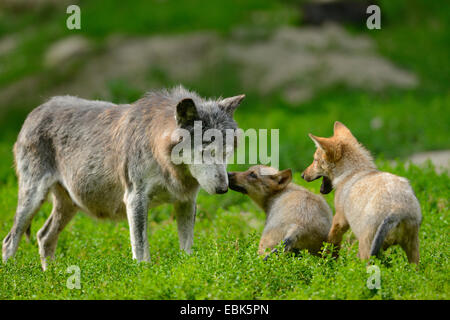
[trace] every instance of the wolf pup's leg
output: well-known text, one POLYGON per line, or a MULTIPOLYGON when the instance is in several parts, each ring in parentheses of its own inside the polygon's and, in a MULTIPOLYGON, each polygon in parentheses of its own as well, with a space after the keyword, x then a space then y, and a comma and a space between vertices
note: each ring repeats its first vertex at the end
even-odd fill
POLYGON ((42 228, 37 232, 37 237, 42 266, 44 271, 47 269, 48 259, 54 259, 55 252, 59 234, 75 215, 77 210, 66 190, 65 191, 61 185, 55 185, 51 190, 53 197, 53 207, 52 212, 42 228))
MULTIPOLYGON (((289 252, 293 250, 293 247, 292 247, 295 241, 294 238, 296 237, 287 237, 289 238, 285 238, 282 243, 284 247, 284 251, 287 252, 289 252)), ((271 252, 264 257, 263 261, 267 261, 268 258, 275 253, 278 253, 278 249, 276 248, 275 248, 271 250, 271 252)))
POLYGON ((401 246, 405 252, 406 252, 409 263, 413 263, 417 265, 418 265, 419 261, 419 240, 418 231, 419 231, 418 227, 410 231, 408 235, 404 241, 402 241, 401 246))
POLYGON ((133 258, 139 261, 150 261, 150 257, 147 232, 148 216, 148 196, 143 192, 133 190, 131 191, 127 191, 125 197, 127 215, 130 231, 130 236, 133 258))
POLYGON ((24 177, 19 177, 19 184, 18 203, 12 229, 4 239, 2 251, 3 261, 5 262, 16 253, 21 238, 24 233, 30 224, 33 217, 40 208, 46 197, 50 187, 53 182, 53 177, 48 174, 37 178, 33 176, 32 178, 24 177))
MULTIPOLYGON (((287 232, 283 239, 282 243, 284 248, 284 252, 288 252, 293 251, 295 245, 300 235, 301 231, 301 229, 297 227, 299 226, 293 225, 291 229, 287 232)), ((266 261, 269 257, 271 255, 278 252, 277 248, 273 248, 270 253, 265 256, 263 260, 266 261)), ((274 246, 273 244, 272 247, 274 246)))
POLYGON ((371 245, 373 238, 373 231, 372 233, 368 232, 366 232, 359 238, 358 251, 358 257, 362 260, 369 260, 369 259, 371 255, 370 253, 371 245))
POLYGON ((327 241, 332 244, 333 244, 335 248, 333 254, 333 256, 337 257, 340 248, 340 244, 342 240, 342 238, 345 232, 349 229, 349 225, 345 217, 343 212, 341 211, 336 210, 336 213, 333 218, 332 225, 332 226, 328 235, 328 237, 327 241))
POLYGON ((195 201, 193 202, 178 202, 174 204, 174 210, 175 208, 178 229, 179 241, 180 245, 180 249, 188 253, 191 253, 191 249, 193 242, 193 237, 195 221, 196 213, 196 205, 195 201))

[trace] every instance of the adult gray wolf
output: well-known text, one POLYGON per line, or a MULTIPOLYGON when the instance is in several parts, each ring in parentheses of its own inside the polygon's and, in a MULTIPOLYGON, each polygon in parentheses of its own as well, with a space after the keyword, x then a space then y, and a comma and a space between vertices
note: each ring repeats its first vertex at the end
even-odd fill
MULTIPOLYGON (((202 121, 202 131, 211 128, 222 131, 238 128, 232 115, 245 95, 215 100, 204 99, 180 86, 173 89, 150 92, 134 103, 121 105, 100 101, 91 101, 69 96, 54 97, 31 112, 26 119, 14 147, 15 164, 19 187, 17 208, 12 229, 3 241, 2 255, 5 262, 14 255, 24 232, 29 228, 33 217, 50 192, 54 203, 51 215, 37 234, 40 255, 43 269, 47 268, 49 258, 53 259, 59 234, 79 209, 93 217, 103 219, 128 219, 133 258, 142 261, 150 261, 147 232, 148 209, 163 203, 173 203, 178 227, 180 248, 189 253, 192 247, 197 194, 200 186, 210 194, 225 193, 229 187, 225 163, 210 163, 174 164, 171 160, 171 151, 178 142, 173 140, 172 132, 182 129, 192 133, 195 121, 202 121)), ((211 142, 201 141, 205 145, 211 142)))

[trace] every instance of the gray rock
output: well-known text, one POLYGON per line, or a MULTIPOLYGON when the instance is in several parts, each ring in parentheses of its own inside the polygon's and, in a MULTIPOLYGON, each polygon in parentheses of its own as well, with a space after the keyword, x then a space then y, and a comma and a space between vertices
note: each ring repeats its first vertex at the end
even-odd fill
POLYGON ((10 36, 6 36, 0 39, 0 56, 2 56, 6 55, 10 53, 17 47, 18 43, 18 36, 16 35, 8 35, 10 36))
POLYGON ((292 28, 288 27, 278 29, 268 40, 245 43, 235 43, 231 42, 227 44, 228 56, 242 66, 242 79, 246 87, 255 87, 263 94, 268 94, 277 90, 282 91, 286 99, 294 103, 301 102, 310 98, 320 89, 339 84, 343 84, 353 88, 377 91, 392 87, 405 88, 415 87, 418 83, 417 77, 413 74, 397 67, 376 53, 375 45, 369 37, 351 35, 340 26, 327 24, 321 27, 292 28))
POLYGON ((59 40, 55 43, 50 46, 45 54, 44 59, 44 65, 51 68, 59 67, 63 67, 68 64, 81 59, 90 51, 92 47, 87 39, 79 35, 75 35, 59 40))
POLYGON ((420 166, 430 160, 433 164, 435 166, 436 172, 440 173, 445 172, 449 172, 450 168, 450 150, 440 150, 436 151, 432 151, 417 153, 409 157, 409 160, 413 163, 420 166))

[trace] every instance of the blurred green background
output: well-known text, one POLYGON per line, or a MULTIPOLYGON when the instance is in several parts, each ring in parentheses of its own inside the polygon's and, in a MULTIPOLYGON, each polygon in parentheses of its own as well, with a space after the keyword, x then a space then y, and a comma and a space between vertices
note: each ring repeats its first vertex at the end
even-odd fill
MULTIPOLYGON (((450 143, 450 74, 448 66, 450 47, 450 1, 382 0, 376 2, 381 7, 381 30, 370 30, 365 26, 366 13, 354 21, 335 22, 326 20, 332 12, 322 10, 323 24, 313 24, 307 6, 321 5, 318 1, 220 0, 136 0, 127 2, 115 0, 0 0, 0 203, 4 212, 0 223, 2 239, 12 225, 17 189, 13 167, 12 146, 28 112, 54 95, 75 95, 89 99, 103 99, 121 103, 132 103, 149 90, 181 84, 205 97, 231 96, 244 93, 248 96, 234 115, 242 129, 280 129, 280 168, 294 168, 296 182, 318 192, 320 181, 306 184, 299 176, 312 159, 314 145, 306 134, 330 136, 335 119, 345 123, 378 160, 381 168, 409 178, 422 206, 425 221, 421 231, 422 261, 419 272, 409 270, 401 254, 388 256, 382 267, 386 280, 380 293, 365 289, 366 266, 356 259, 356 247, 350 243, 341 260, 335 263, 306 256, 301 259, 281 258, 267 264, 255 258, 258 233, 263 229, 264 215, 248 198, 235 192, 212 197, 202 191, 199 197, 194 256, 179 256, 176 230, 171 205, 150 211, 150 241, 153 263, 149 269, 132 263, 126 223, 98 223, 80 214, 62 234, 57 252, 58 264, 45 274, 40 271, 36 244, 23 241, 15 263, 0 267, 1 298, 248 298, 386 298, 448 298, 448 175, 436 175, 432 167, 405 169, 402 164, 393 169, 385 159, 417 159, 417 154, 439 155, 439 161, 448 167, 450 143), (66 281, 65 264, 81 264, 87 283, 82 291, 58 290, 66 281), (81 30, 69 30, 66 26, 68 4, 77 4, 81 9, 81 30)), ((45 204, 36 216, 32 229, 33 235, 49 215, 51 205, 45 204)), ((232 165, 229 170, 244 169, 249 165, 232 165)), ((331 194, 325 197, 332 207, 331 194)))
POLYGON ((307 136, 307 132, 327 136, 332 134, 332 125, 335 120, 343 121, 377 157, 404 159, 419 151, 449 149, 450 100, 448 63, 450 39, 450 7, 448 3, 422 0, 404 1, 378 1, 381 11, 381 30, 366 29, 365 20, 358 24, 325 22, 321 26, 304 23, 304 1, 275 1, 261 0, 229 1, 200 1, 182 0, 151 1, 137 0, 124 4, 119 1, 22 1, 0 1, 0 121, 1 157, 10 160, 2 162, 0 178, 5 179, 10 174, 11 147, 27 113, 53 95, 69 94, 87 98, 107 99, 118 103, 136 101, 146 90, 182 84, 204 96, 225 96, 246 93, 248 97, 235 115, 241 128, 280 128, 280 166, 302 171, 311 159, 314 146, 307 136), (67 4, 77 3, 81 9, 81 30, 69 30, 66 26, 67 4))

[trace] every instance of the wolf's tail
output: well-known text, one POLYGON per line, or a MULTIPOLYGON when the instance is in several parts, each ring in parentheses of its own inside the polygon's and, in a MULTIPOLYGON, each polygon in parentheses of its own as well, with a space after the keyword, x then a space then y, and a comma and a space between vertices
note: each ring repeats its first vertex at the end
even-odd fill
POLYGON ((380 250, 387 235, 389 231, 397 226, 400 221, 401 217, 397 215, 389 215, 389 216, 385 218, 379 226, 377 230, 373 241, 371 246, 370 255, 371 256, 377 255, 380 250))

